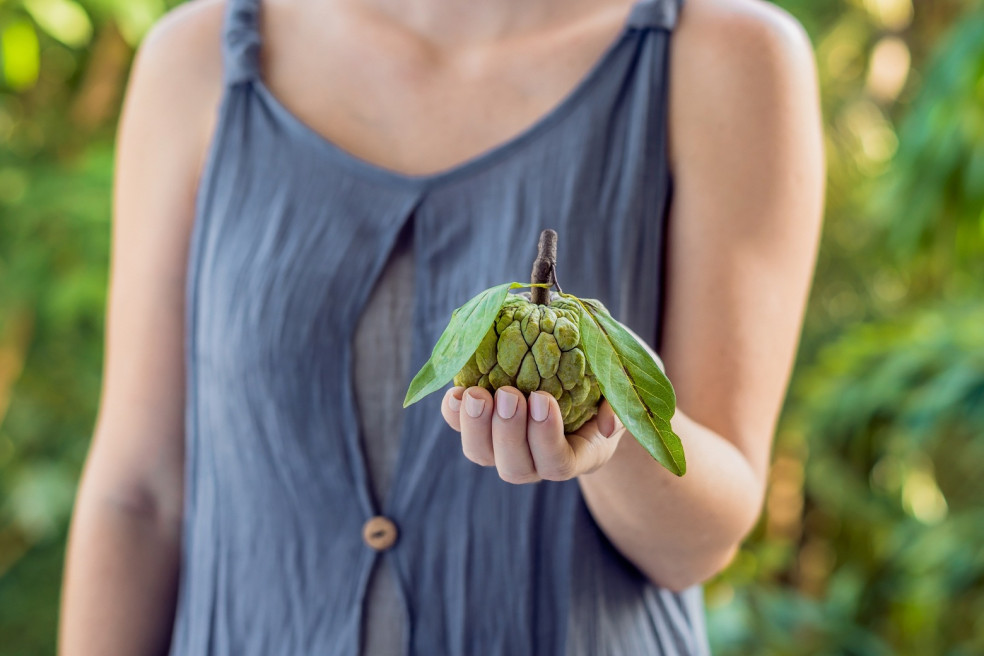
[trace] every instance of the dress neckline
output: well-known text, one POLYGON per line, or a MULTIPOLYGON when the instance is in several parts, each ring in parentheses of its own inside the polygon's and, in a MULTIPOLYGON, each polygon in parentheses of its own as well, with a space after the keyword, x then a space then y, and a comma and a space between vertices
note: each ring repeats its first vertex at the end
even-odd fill
POLYGON ((315 129, 284 104, 268 86, 257 71, 250 79, 251 85, 274 111, 290 126, 321 150, 328 158, 352 171, 382 183, 421 190, 458 179, 507 158, 527 144, 533 142, 560 122, 574 110, 599 80, 629 34, 636 28, 636 16, 641 7, 655 0, 634 0, 618 32, 595 61, 570 89, 550 108, 511 136, 457 163, 434 172, 422 174, 410 174, 371 161, 355 154, 339 145, 332 139, 315 129))

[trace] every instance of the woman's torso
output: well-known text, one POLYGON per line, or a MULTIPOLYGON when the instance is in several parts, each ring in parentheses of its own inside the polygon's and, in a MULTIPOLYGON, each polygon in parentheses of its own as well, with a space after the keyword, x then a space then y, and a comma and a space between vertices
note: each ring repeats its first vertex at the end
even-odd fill
MULTIPOLYGON (((483 27, 492 17, 473 10, 463 12, 441 2, 430 3, 441 8, 437 17, 406 18, 416 28, 360 6, 387 5, 385 0, 350 2, 261 0, 259 64, 265 85, 297 117, 344 150, 381 167, 411 175, 425 175, 451 168, 509 139, 549 112, 573 89, 621 31, 633 0, 540 0, 527 6, 550 8, 527 25, 483 27), (467 22, 464 17, 473 13, 480 18, 467 22)), ((528 10, 514 12, 520 15, 539 13, 528 10)))
POLYGON ((677 594, 653 585, 619 555, 593 522, 574 481, 514 487, 462 458, 456 437, 440 418, 436 394, 403 412, 391 480, 382 500, 373 495, 372 460, 363 452, 352 368, 354 331, 403 227, 413 230, 413 299, 410 326, 392 326, 409 344, 408 376, 423 363, 453 308, 483 288, 527 275, 540 229, 553 226, 561 235, 559 256, 566 288, 601 300, 635 332, 658 344, 663 240, 671 186, 665 151, 667 54, 676 15, 675 0, 642 0, 635 5, 623 30, 570 92, 518 133, 434 174, 410 175, 359 158, 294 114, 260 75, 259 1, 230 0, 224 44, 226 86, 199 194, 188 276, 188 406, 184 563, 172 654, 357 654, 369 576, 381 560, 394 575, 407 622, 404 646, 407 654, 706 654, 699 587, 677 594), (366 520, 381 513, 396 524, 394 545, 377 549, 362 538, 366 520))

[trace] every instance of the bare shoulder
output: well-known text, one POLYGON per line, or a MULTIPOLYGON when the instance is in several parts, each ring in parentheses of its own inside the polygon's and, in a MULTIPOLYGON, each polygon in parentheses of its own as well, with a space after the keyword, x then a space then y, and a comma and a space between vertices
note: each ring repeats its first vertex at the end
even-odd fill
POLYGON ((179 130, 180 134, 166 135, 179 138, 186 143, 196 143, 203 151, 221 94, 222 83, 221 33, 226 0, 193 0, 171 10, 155 23, 138 48, 131 71, 124 113, 135 114, 130 123, 155 123, 164 132, 179 130))
POLYGON ((816 68, 811 42, 801 24, 787 12, 762 0, 686 0, 671 48, 670 93, 670 152, 674 170, 682 181, 699 190, 713 180, 720 196, 726 195, 725 186, 733 186, 736 197, 743 197, 756 186, 779 193, 775 185, 789 183, 788 187, 802 189, 802 181, 809 180, 809 198, 819 195, 819 182, 822 177, 822 124, 816 68))
MULTIPOLYGON (((154 24, 143 43, 144 47, 160 44, 169 45, 180 45, 191 48, 218 49, 218 39, 226 6, 226 0, 190 0, 171 9, 154 24)), ((199 50, 198 54, 203 54, 206 50, 199 50)))
POLYGON ((787 72, 808 73, 813 65, 812 47, 808 36, 799 21, 780 7, 762 0, 685 0, 674 39, 675 63, 684 68, 696 64, 714 64, 709 68, 701 69, 708 75, 723 75, 760 70, 766 75, 787 72))
POLYGON ((818 123, 818 96, 815 61, 810 40, 800 22, 780 8, 762 0, 686 0, 673 41, 671 56, 671 115, 675 116, 675 131, 686 130, 690 124, 702 130, 709 119, 721 124, 747 123, 769 124, 791 111, 795 114, 789 118, 818 123))
POLYGON ((153 71, 165 69, 172 74, 172 78, 194 83, 208 79, 215 81, 217 73, 221 77, 221 32, 226 0, 191 0, 172 9, 156 22, 140 45, 135 63, 139 67, 153 71))

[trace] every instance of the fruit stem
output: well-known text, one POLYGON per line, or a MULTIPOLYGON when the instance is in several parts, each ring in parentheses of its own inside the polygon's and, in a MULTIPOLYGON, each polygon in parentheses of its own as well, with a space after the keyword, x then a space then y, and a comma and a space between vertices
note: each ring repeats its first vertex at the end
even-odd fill
MULTIPOLYGON (((537 284, 551 283, 556 284, 556 257, 557 233, 551 229, 544 229, 540 235, 538 245, 538 254, 533 266, 530 283, 537 284)), ((550 305, 550 289, 546 287, 531 287, 531 300, 534 304, 543 305, 550 305)))

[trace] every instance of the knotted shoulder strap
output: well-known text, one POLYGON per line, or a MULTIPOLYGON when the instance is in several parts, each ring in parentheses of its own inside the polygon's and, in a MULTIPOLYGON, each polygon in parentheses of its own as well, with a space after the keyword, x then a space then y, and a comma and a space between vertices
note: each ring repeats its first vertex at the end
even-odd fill
POLYGON ((627 22, 631 27, 642 28, 654 28, 671 30, 675 27, 683 0, 638 0, 632 8, 627 22))
POLYGON ((227 0, 222 37, 222 45, 224 77, 227 84, 233 84, 254 78, 259 72, 259 53, 261 44, 259 26, 260 0, 227 0))

